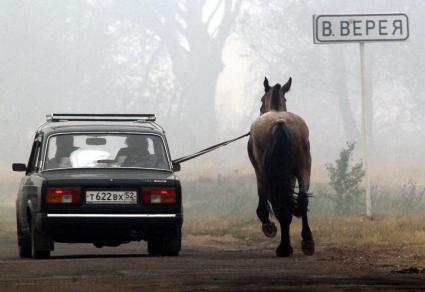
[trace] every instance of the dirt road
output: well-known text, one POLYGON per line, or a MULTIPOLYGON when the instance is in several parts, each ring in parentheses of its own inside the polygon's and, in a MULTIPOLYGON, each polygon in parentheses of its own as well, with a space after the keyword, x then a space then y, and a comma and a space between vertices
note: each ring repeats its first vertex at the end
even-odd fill
POLYGON ((156 291, 207 291, 211 290, 228 291, 284 290, 301 291, 313 291, 334 289, 350 291, 369 290, 425 290, 425 274, 397 274, 389 272, 395 267, 377 266, 361 258, 348 258, 328 250, 319 250, 314 257, 306 257, 297 250, 292 258, 276 258, 272 249, 262 250, 228 250, 218 247, 212 247, 191 241, 186 243, 184 249, 179 257, 147 257, 146 252, 146 244, 137 242, 114 248, 106 248, 98 249, 90 245, 80 244, 57 244, 51 259, 47 260, 18 259, 15 240, 2 240, 0 246, 0 291, 114 291, 123 290, 156 291))

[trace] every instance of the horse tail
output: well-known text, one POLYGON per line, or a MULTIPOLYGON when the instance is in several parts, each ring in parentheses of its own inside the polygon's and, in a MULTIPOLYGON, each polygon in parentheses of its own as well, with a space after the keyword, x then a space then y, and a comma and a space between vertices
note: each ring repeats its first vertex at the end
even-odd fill
POLYGON ((291 151, 291 134, 284 121, 283 120, 277 122, 272 126, 270 143, 266 152, 264 164, 266 177, 269 185, 271 187, 269 200, 276 214, 278 209, 289 209, 291 213, 294 213, 293 194, 293 189, 291 184, 293 165, 291 151))

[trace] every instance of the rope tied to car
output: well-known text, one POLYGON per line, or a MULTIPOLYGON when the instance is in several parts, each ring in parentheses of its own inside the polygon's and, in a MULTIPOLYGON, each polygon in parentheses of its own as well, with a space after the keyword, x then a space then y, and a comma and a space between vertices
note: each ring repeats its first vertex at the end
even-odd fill
POLYGON ((225 141, 220 143, 201 150, 195 153, 176 159, 171 162, 174 164, 184 162, 195 158, 222 147, 241 139, 250 135, 250 132, 247 133, 242 135, 238 137, 225 141))

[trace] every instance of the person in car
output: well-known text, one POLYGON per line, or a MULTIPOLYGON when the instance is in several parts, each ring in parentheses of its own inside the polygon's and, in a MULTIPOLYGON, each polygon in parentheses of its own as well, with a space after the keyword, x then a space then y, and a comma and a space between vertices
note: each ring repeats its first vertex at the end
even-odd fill
POLYGON ((148 149, 149 145, 147 138, 142 135, 131 135, 126 138, 125 144, 126 142, 127 147, 120 149, 117 154, 115 160, 119 161, 123 161, 121 166, 136 167, 154 167, 155 161, 155 156, 150 153, 148 149))

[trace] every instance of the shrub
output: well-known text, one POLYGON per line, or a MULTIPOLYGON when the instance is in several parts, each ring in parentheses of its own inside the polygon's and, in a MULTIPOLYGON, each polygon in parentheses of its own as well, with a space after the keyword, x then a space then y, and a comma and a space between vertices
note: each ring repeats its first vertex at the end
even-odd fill
POLYGON ((330 185, 334 192, 330 197, 335 202, 335 213, 342 214, 350 213, 360 208, 362 204, 362 197, 363 191, 360 187, 364 173, 362 162, 358 162, 352 166, 352 154, 355 147, 355 143, 347 142, 347 148, 341 150, 339 157, 335 162, 335 164, 327 164, 326 167, 328 171, 330 180, 330 185))

